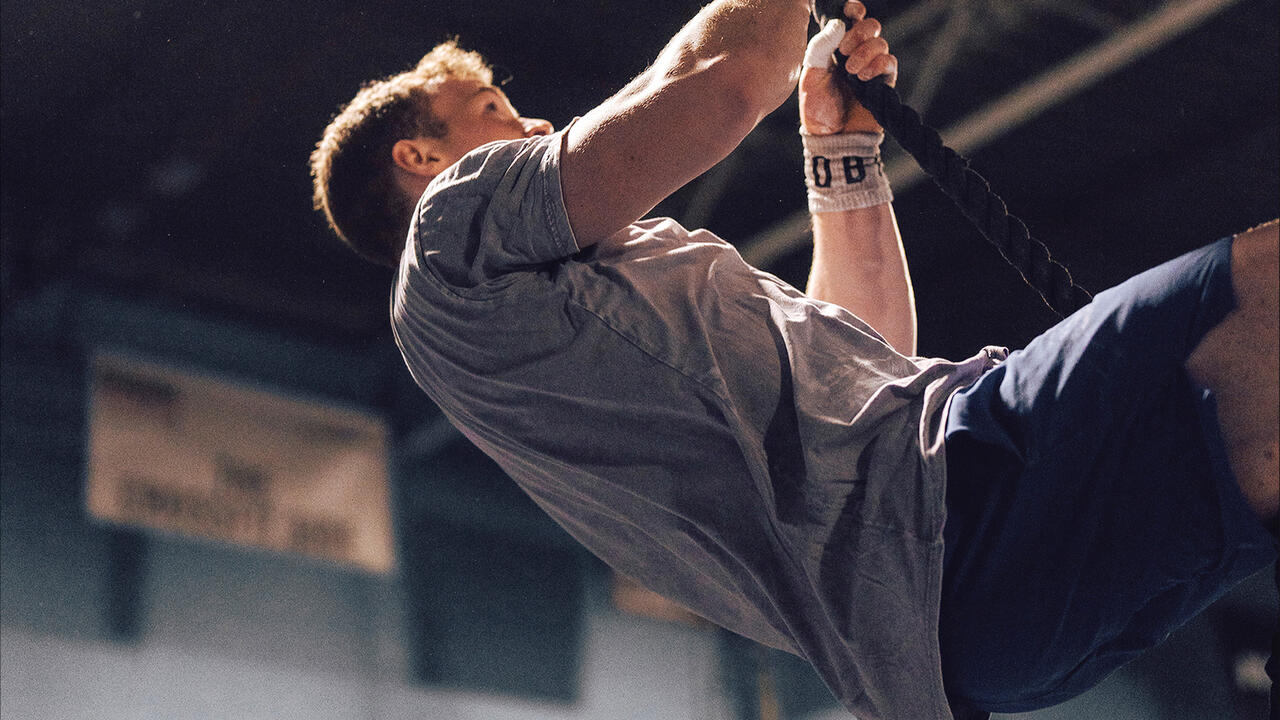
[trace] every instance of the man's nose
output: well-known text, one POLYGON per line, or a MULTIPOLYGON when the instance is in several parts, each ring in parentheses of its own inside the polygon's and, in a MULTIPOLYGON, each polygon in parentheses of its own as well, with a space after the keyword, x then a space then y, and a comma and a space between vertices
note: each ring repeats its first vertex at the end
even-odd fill
POLYGON ((521 117, 520 119, 525 137, 541 136, 550 134, 555 131, 553 126, 548 120, 521 117))

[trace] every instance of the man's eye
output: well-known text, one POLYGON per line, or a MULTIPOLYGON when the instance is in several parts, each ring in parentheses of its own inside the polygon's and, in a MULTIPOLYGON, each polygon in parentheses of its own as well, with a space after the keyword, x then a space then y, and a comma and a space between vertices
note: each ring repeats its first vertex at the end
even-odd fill
POLYGON ((486 111, 494 112, 498 110, 498 107, 496 103, 491 101, 486 106, 486 111))

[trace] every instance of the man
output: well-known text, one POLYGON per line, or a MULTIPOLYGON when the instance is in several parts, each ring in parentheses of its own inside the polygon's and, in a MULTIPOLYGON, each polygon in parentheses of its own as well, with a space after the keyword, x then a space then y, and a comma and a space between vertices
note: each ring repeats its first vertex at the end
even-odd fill
POLYGON ((792 92, 806 43, 810 9, 804 0, 718 0, 704 7, 632 84, 560 132, 515 112, 478 57, 445 43, 408 72, 366 87, 330 125, 313 156, 317 204, 357 253, 397 268, 392 324, 410 372, 450 420, 570 533, 611 565, 728 629, 809 660, 836 696, 860 718, 927 719, 1046 705, 1078 693, 1275 556, 1262 522, 1275 516, 1276 384, 1276 224, 1212 246, 1110 292, 1009 360, 996 348, 960 363, 915 357, 915 303, 879 157, 879 127, 834 81, 829 57, 837 44, 858 76, 896 78, 897 64, 860 2, 847 3, 848 32, 829 27, 813 41, 799 82, 810 208, 814 215, 814 262, 807 295, 749 266, 720 238, 664 219, 640 220, 657 202, 720 160, 792 92), (1143 529, 1132 552, 1119 552, 1131 525, 1143 529), (1247 335, 1256 339, 1242 353, 1228 344, 1247 335), (1170 561, 1137 578, 1155 556, 1170 561))

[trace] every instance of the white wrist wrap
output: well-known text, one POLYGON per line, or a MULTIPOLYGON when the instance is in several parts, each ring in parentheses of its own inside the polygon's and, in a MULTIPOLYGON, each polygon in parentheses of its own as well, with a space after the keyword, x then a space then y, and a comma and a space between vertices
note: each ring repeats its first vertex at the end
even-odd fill
POLYGON ((893 198, 880 156, 879 147, 884 137, 883 133, 864 132, 819 136, 807 134, 801 131, 804 148, 804 169, 809 212, 835 212, 870 207, 890 202, 893 198))
POLYGON ((837 49, 846 29, 844 22, 837 19, 831 19, 808 42, 802 65, 803 68, 815 67, 820 68, 831 68, 834 64, 833 54, 837 49))

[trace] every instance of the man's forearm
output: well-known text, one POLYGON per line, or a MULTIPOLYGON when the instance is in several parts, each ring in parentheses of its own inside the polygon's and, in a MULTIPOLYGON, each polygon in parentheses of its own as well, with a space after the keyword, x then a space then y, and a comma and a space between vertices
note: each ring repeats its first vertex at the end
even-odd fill
POLYGON ((814 213, 814 256, 807 291, 810 296, 842 306, 868 323, 882 335, 896 351, 909 356, 915 355, 917 330, 914 296, 908 268, 892 206, 887 203, 871 207, 837 212, 814 213))
POLYGON ((916 314, 912 287, 879 151, 882 130, 869 112, 842 90, 830 56, 839 47, 848 58, 844 68, 866 80, 881 75, 890 86, 896 82, 897 62, 880 36, 880 23, 865 16, 866 7, 857 1, 843 6, 848 25, 833 21, 811 40, 800 85, 800 105, 805 151, 805 174, 814 226, 814 254, 808 289, 810 296, 842 306, 869 323, 896 351, 909 356, 916 354, 916 314))

